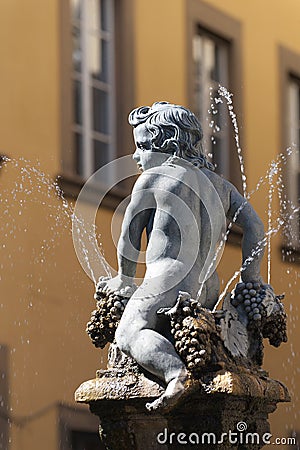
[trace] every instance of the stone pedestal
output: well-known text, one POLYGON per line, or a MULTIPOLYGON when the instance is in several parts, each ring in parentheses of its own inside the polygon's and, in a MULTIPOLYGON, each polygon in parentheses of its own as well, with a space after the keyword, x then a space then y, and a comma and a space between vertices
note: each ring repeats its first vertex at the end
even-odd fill
POLYGON ((91 412, 100 418, 100 438, 106 449, 113 450, 141 450, 190 449, 228 449, 251 450, 262 448, 271 437, 267 415, 274 411, 278 402, 285 402, 290 400, 288 392, 284 385, 267 377, 265 372, 254 374, 246 371, 234 373, 225 369, 220 371, 207 373, 194 383, 193 388, 179 402, 177 406, 168 413, 156 412, 148 412, 145 407, 145 403, 159 396, 163 391, 162 387, 138 372, 118 369, 112 369, 104 371, 98 371, 95 379, 84 382, 76 391, 75 398, 77 402, 89 404, 91 412))

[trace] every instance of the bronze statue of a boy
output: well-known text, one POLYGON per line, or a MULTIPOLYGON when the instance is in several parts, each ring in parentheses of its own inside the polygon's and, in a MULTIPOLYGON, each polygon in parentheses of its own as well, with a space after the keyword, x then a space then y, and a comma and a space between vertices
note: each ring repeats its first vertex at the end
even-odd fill
POLYGON ((101 289, 108 293, 114 291, 128 292, 128 286, 135 290, 133 283, 143 230, 147 229, 148 241, 146 256, 146 272, 143 281, 130 297, 115 335, 118 347, 145 369, 166 383, 166 389, 162 396, 146 407, 150 410, 171 405, 181 396, 184 391, 188 375, 187 369, 175 350, 171 341, 166 316, 156 314, 160 308, 172 307, 181 291, 187 291, 196 299, 200 288, 199 300, 204 308, 212 309, 218 300, 219 284, 212 257, 206 257, 215 253, 216 247, 224 232, 224 219, 232 220, 243 229, 242 253, 244 262, 248 257, 254 258, 242 273, 242 281, 262 283, 260 265, 263 254, 262 249, 251 256, 253 250, 264 238, 263 224, 252 207, 232 184, 214 172, 214 167, 207 159, 202 150, 203 135, 200 123, 193 113, 181 106, 162 102, 132 110, 128 121, 133 127, 136 149, 133 157, 142 172, 134 186, 130 202, 125 214, 118 246, 118 275, 112 279, 100 282, 101 289))

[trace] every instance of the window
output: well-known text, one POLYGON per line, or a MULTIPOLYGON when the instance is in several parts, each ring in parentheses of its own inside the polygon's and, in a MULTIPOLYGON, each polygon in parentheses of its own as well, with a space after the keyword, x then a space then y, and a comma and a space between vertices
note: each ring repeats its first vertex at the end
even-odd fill
POLYGON ((287 155, 286 164, 282 165, 283 179, 285 188, 284 197, 285 202, 281 205, 283 216, 285 219, 285 224, 282 237, 282 253, 283 261, 289 262, 300 263, 300 213, 294 210, 300 206, 300 158, 299 154, 300 134, 300 55, 283 46, 278 46, 279 80, 280 105, 281 117, 281 151, 287 155), (291 153, 287 150, 291 148, 291 153))
POLYGON ((299 226, 299 213, 293 213, 294 208, 299 207, 300 191, 300 161, 299 157, 300 129, 300 79, 297 78, 290 75, 288 81, 288 94, 287 98, 288 104, 288 116, 287 120, 289 141, 293 148, 293 150, 287 160, 287 168, 288 176, 286 176, 287 194, 288 199, 287 208, 287 213, 289 217, 287 243, 288 246, 294 248, 299 248, 300 227, 299 226))
POLYGON ((220 97, 218 93, 219 86, 229 87, 229 43, 226 41, 217 37, 201 28, 198 28, 197 32, 193 39, 194 80, 194 94, 195 112, 198 116, 202 125, 205 139, 206 137, 205 150, 207 154, 211 155, 212 161, 216 167, 216 171, 229 179, 229 164, 230 160, 229 155, 229 140, 228 119, 227 107, 225 103, 216 103, 214 100, 220 97))
MULTIPOLYGON (((231 181, 242 193, 242 184, 240 164, 236 145, 234 128, 228 113, 228 109, 224 97, 222 103, 214 103, 214 110, 212 111, 211 100, 215 95, 220 85, 226 87, 229 92, 233 94, 233 106, 238 122, 242 116, 243 93, 241 88, 242 84, 242 28, 240 22, 229 16, 218 9, 199 1, 186 1, 187 17, 187 90, 190 108, 197 113, 204 130, 206 153, 211 154, 213 163, 217 165, 216 171, 231 181)), ((239 128, 239 145, 243 147, 243 132, 239 128)))
POLYGON ((75 152, 75 165, 77 175, 87 179, 92 173, 115 157, 115 147, 114 138, 115 134, 114 101, 115 88, 114 81, 114 0, 71 0, 71 12, 73 47, 72 58, 72 87, 73 109, 72 132, 73 147, 75 152))
POLYGON ((59 435, 58 450, 100 450, 104 449, 104 445, 101 442, 98 431, 99 427, 99 418, 92 414, 88 410, 77 407, 73 407, 65 405, 58 405, 58 427, 59 435))
MULTIPOLYGON (((61 172, 59 178, 60 187, 66 196, 76 198, 83 184, 90 175, 99 168, 115 158, 129 153, 132 147, 132 130, 127 121, 128 112, 134 108, 134 57, 133 53, 134 25, 134 0, 69 0, 59 2, 60 14, 60 90, 60 119, 61 172)), ((103 204, 112 209, 122 199, 129 188, 124 181, 122 188, 117 187, 114 193, 105 197, 103 204)))

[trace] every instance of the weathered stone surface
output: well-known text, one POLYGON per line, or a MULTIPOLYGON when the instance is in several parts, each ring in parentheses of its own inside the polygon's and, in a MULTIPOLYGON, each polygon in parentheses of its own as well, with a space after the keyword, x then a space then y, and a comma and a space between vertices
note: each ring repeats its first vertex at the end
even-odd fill
MULTIPOLYGON (((279 402, 290 401, 288 390, 282 383, 264 376, 260 377, 252 374, 241 373, 237 374, 225 370, 218 373, 205 374, 201 379, 192 381, 191 390, 194 396, 204 396, 208 397, 219 393, 228 394, 232 396, 258 398, 266 402, 270 401, 275 402, 279 402)), ((82 383, 76 391, 75 396, 75 401, 83 403, 89 403, 93 401, 104 400, 126 400, 136 398, 140 398, 150 399, 159 396, 164 390, 159 384, 147 378, 142 374, 115 370, 98 371, 96 378, 82 383)))
MULTIPOLYGON (((146 402, 158 397, 163 391, 162 387, 147 378, 141 373, 119 369, 111 369, 106 371, 98 371, 96 378, 85 382, 77 389, 75 396, 77 402, 89 404, 91 411, 100 417, 100 437, 106 448, 112 450, 127 450, 178 449, 184 446, 176 440, 180 432, 184 433, 187 437, 196 438, 195 432, 199 439, 199 444, 195 445, 189 442, 183 448, 245 449, 249 450, 263 448, 260 444, 235 445, 224 442, 217 445, 210 445, 207 441, 201 446, 203 433, 213 433, 219 441, 222 433, 237 432, 236 426, 240 422, 245 422, 248 432, 257 433, 261 436, 269 431, 268 414, 274 411, 278 402, 290 401, 288 392, 285 386, 279 382, 271 379, 264 375, 260 376, 245 372, 237 373, 230 372, 225 369, 216 373, 207 373, 198 380, 193 381, 187 393, 170 412, 148 412, 145 407, 146 402), (161 438, 164 443, 158 443, 157 436, 161 438)), ((203 439, 209 439, 207 435, 203 439)))
POLYGON ((154 382, 146 378, 143 374, 139 374, 132 372, 120 371, 112 369, 113 370, 101 371, 103 372, 98 371, 98 375, 95 379, 84 382, 76 391, 75 396, 75 400, 78 402, 88 403, 92 401, 103 400, 125 400, 137 398, 145 398, 156 397, 162 394, 164 389, 154 382))

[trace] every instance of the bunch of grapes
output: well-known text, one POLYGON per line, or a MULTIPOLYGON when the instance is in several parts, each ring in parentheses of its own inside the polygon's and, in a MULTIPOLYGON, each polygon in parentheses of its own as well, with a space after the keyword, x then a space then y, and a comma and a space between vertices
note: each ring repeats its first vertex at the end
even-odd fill
POLYGON ((269 343, 273 346, 278 347, 280 346, 282 342, 287 342, 287 327, 286 325, 287 321, 287 317, 283 305, 280 301, 281 297, 276 297, 276 301, 277 305, 276 311, 268 318, 267 318, 266 322, 263 327, 262 332, 263 337, 269 339, 269 343))
POLYGON ((175 343, 175 349, 189 370, 195 373, 200 370, 207 362, 210 358, 211 354, 210 333, 215 326, 215 322, 211 313, 207 310, 199 307, 198 302, 190 298, 186 298, 181 301, 178 306, 176 312, 172 315, 171 324, 171 332, 174 337, 175 343))
POLYGON ((92 311, 90 320, 87 324, 86 331, 93 343, 98 348, 104 348, 108 342, 112 343, 114 339, 114 335, 124 310, 125 306, 125 299, 122 297, 113 293, 108 294, 100 290, 97 290, 95 296, 97 303, 97 310, 92 311))
POLYGON ((249 321, 249 325, 255 325, 259 326, 261 322, 266 315, 266 311, 264 306, 262 303, 266 295, 266 289, 259 283, 253 283, 251 282, 245 283, 242 282, 237 284, 234 297, 231 300, 232 305, 236 307, 241 305, 246 313, 249 321))
POLYGON ((276 296, 269 287, 269 295, 266 299, 267 294, 266 287, 258 283, 247 282, 249 283, 238 283, 235 290, 235 294, 231 301, 232 305, 236 307, 241 306, 246 313, 249 321, 248 326, 249 329, 260 329, 263 337, 268 338, 271 345, 277 347, 283 342, 287 342, 286 317, 283 305, 280 300, 285 296, 276 296), (270 304, 272 309, 267 315, 267 309, 270 304))

